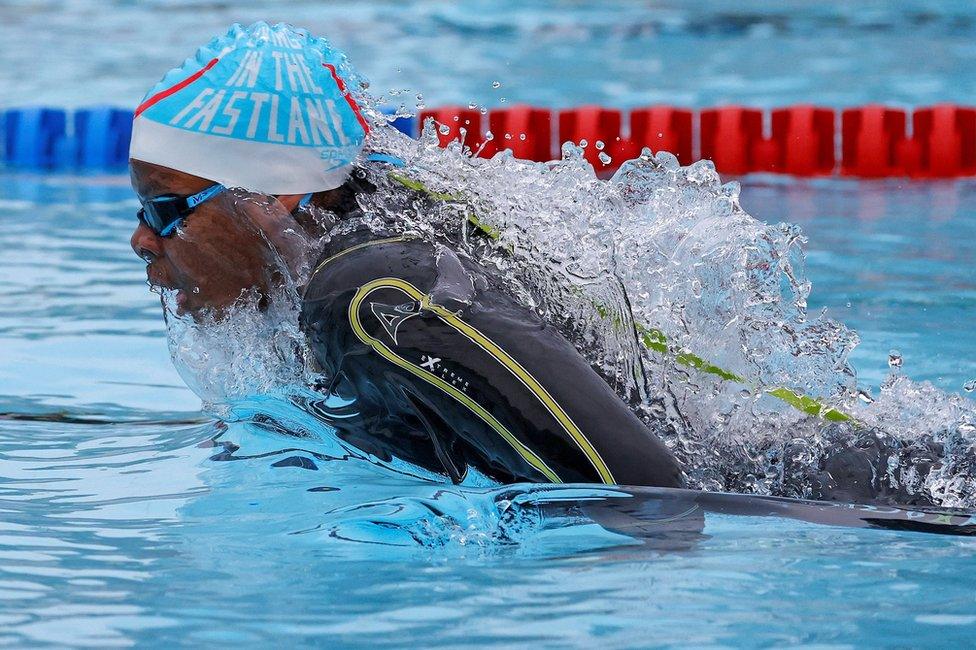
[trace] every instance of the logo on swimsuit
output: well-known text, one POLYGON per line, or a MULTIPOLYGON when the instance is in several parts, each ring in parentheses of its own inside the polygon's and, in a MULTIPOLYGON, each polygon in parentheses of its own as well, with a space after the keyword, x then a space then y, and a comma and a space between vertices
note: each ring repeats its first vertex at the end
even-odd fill
POLYGON ((419 366, 423 369, 439 377, 463 392, 467 393, 470 386, 468 381, 448 368, 441 358, 427 354, 423 354, 419 366))
POLYGON ((420 314, 420 304, 416 302, 410 302, 397 305, 388 305, 371 301, 370 305, 372 312, 395 345, 398 345, 397 335, 398 329, 403 322, 412 317, 420 314))

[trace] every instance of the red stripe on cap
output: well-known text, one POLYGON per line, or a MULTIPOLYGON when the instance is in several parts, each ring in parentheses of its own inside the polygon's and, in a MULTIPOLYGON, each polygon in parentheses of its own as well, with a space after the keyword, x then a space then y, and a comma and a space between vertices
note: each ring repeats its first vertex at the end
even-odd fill
POLYGON ((359 107, 352 96, 347 90, 344 82, 338 75, 334 65, 327 63, 323 63, 324 67, 328 68, 341 93, 342 93, 363 129, 366 135, 370 132, 369 126, 363 116, 359 107))
POLYGON ((218 62, 219 58, 213 58, 205 67, 173 86, 154 95, 138 106, 133 116, 136 117, 156 103, 186 87, 198 79, 218 62))

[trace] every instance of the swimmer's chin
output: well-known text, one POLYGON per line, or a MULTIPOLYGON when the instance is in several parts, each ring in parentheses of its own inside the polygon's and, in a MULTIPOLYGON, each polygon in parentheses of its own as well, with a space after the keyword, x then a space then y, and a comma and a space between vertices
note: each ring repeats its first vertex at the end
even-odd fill
POLYGON ((196 320, 199 320, 196 314, 201 312, 202 310, 192 308, 189 303, 189 295, 182 289, 172 288, 149 282, 150 291, 159 295, 161 305, 165 314, 172 314, 178 317, 191 316, 196 320))
POLYGON ((164 313, 164 317, 173 316, 180 318, 190 318, 198 324, 211 324, 220 322, 234 314, 236 310, 250 306, 262 312, 267 310, 268 300, 265 295, 254 288, 242 290, 237 299, 221 301, 218 305, 201 301, 197 295, 191 295, 183 289, 151 285, 151 290, 160 295, 160 300, 164 313))

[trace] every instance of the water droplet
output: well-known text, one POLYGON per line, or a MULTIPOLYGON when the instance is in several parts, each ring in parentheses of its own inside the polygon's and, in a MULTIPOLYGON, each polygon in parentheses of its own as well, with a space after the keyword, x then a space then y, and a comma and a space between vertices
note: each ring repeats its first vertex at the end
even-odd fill
POLYGON ((901 353, 897 350, 890 350, 888 358, 888 363, 889 367, 894 368, 900 368, 903 364, 903 359, 901 353))
POLYGON ((612 162, 612 158, 607 154, 604 152, 600 152, 598 157, 601 162, 605 165, 609 164, 612 162))
POLYGON ((502 84, 498 81, 493 81, 492 83, 492 87, 496 89, 500 87, 501 85, 502 84))
POLYGON ((441 135, 448 135, 450 132, 450 128, 447 124, 443 124, 439 126, 438 130, 441 135))
POLYGON ((602 151, 605 147, 605 143, 601 140, 596 140, 594 144, 595 148, 598 150, 602 151))
POLYGON ((976 379, 973 379, 966 382, 963 387, 966 392, 971 392, 976 391, 976 379))

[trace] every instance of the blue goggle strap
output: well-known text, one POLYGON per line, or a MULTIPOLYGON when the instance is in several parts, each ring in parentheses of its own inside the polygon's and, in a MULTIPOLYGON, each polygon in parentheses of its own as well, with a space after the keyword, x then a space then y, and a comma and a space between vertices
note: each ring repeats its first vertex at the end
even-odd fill
POLYGON ((226 189, 222 184, 215 184, 204 190, 187 198, 186 200, 188 209, 190 210, 194 209, 199 205, 220 193, 226 189))
POLYGON ((397 156, 383 153, 372 153, 367 156, 367 161, 380 162, 384 162, 392 165, 396 167, 405 167, 405 162, 397 156))
POLYGON ((159 231, 159 235, 165 237, 172 233, 176 228, 189 213, 201 204, 220 193, 226 189, 222 184, 215 184, 202 191, 190 196, 185 199, 185 207, 179 211, 179 218, 173 220, 159 231))

